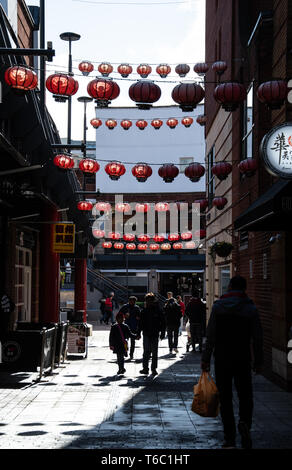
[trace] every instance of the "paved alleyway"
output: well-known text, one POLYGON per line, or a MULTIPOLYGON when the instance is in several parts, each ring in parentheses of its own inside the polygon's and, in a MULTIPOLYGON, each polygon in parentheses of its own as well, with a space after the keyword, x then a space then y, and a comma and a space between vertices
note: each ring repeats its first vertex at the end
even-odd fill
MULTIPOLYGON (((221 445, 223 437, 220 418, 201 418, 190 411, 194 383, 200 375, 200 354, 185 353, 186 336, 184 332, 180 339, 178 356, 169 358, 167 339, 160 343, 158 368, 159 374, 155 379, 140 376, 142 349, 142 342, 137 342, 136 357, 138 361, 126 363, 127 373, 119 378, 116 374, 117 368, 115 357, 108 347, 109 328, 97 326, 90 340, 88 359, 69 358, 65 365, 55 370, 53 375, 46 377, 39 383, 32 384, 31 380, 36 375, 28 374, 18 374, 14 377, 0 373, 0 449, 58 449, 65 448, 102 449, 131 449, 136 448, 151 449, 218 449, 221 445)), ((253 431, 254 448, 292 448, 292 394, 287 393, 258 375, 254 380, 255 394, 255 417, 253 431)))

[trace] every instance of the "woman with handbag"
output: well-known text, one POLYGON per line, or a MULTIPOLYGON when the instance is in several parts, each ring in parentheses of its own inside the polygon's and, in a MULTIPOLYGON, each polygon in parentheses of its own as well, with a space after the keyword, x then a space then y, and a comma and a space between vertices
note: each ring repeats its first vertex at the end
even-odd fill
POLYGON ((124 324, 124 316, 121 312, 116 315, 116 322, 111 327, 109 339, 110 348, 113 352, 117 354, 117 361, 119 368, 117 374, 120 375, 127 371, 124 367, 124 358, 128 356, 128 347, 127 338, 137 338, 137 335, 132 333, 128 325, 124 324))

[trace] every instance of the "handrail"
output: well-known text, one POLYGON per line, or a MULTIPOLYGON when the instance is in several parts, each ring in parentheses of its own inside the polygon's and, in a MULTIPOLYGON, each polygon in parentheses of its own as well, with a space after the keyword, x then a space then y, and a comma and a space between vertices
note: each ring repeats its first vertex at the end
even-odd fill
POLYGON ((90 268, 88 268, 88 272, 94 276, 111 285, 114 286, 120 290, 125 291, 123 292, 127 293, 130 291, 126 287, 110 279, 99 272, 97 272, 93 270, 90 268))

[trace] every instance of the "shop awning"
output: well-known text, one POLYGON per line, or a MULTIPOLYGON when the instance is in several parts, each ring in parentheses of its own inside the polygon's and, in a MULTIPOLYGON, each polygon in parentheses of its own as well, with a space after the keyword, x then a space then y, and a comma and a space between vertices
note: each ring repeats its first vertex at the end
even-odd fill
POLYGON ((261 196, 245 211, 234 221, 234 229, 237 230, 260 231, 275 231, 288 230, 290 217, 292 214, 292 181, 284 180, 283 179, 277 181, 268 191, 261 196))

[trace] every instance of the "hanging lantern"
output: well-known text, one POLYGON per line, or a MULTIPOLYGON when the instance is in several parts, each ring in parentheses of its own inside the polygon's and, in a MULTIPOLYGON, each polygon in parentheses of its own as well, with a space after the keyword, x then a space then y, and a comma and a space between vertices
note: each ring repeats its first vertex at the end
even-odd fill
POLYGON ((217 162, 219 163, 215 163, 215 164, 211 169, 212 174, 218 177, 219 180, 221 181, 225 180, 232 171, 232 166, 230 163, 226 162, 217 162))
POLYGON ((178 64, 175 68, 175 72, 181 77, 185 77, 188 73, 190 70, 190 69, 189 65, 185 64, 178 64))
POLYGON ((80 71, 81 71, 84 76, 88 76, 94 69, 94 67, 92 63, 88 61, 82 61, 79 65, 78 67, 80 71))
POLYGON ((108 75, 113 72, 113 67, 110 63, 104 62, 98 66, 98 70, 102 75, 102 76, 106 77, 110 76, 108 75))
POLYGON ((78 202, 77 206, 78 210, 83 211, 88 211, 92 210, 93 206, 93 204, 91 202, 87 201, 81 201, 79 202, 78 202))
POLYGON ((182 232, 181 235, 181 239, 185 241, 187 240, 191 240, 192 238, 192 233, 190 232, 182 232))
POLYGON ((205 211, 205 210, 208 206, 209 204, 207 199, 198 199, 200 200, 196 200, 193 202, 200 205, 200 211, 205 211))
POLYGON ((204 63, 196 63, 193 68, 194 71, 200 76, 204 76, 207 72, 209 69, 209 68, 208 64, 204 63))
POLYGON ((158 101, 161 96, 161 88, 152 81, 146 80, 148 81, 140 80, 129 87, 129 95, 130 99, 136 102, 139 109, 149 109, 152 107, 152 103, 158 101))
POLYGON ((161 64, 157 66, 156 71, 160 76, 162 78, 166 78, 167 76, 171 71, 171 67, 167 64, 161 64))
POLYGON ((195 237, 200 239, 204 239, 206 236, 206 230, 202 229, 195 232, 195 237))
POLYGON ((245 87, 241 84, 236 82, 229 82, 227 83, 223 83, 217 86, 214 91, 214 97, 217 102, 221 104, 222 108, 227 112, 235 111, 238 107, 238 105, 246 99, 247 95, 245 87))
POLYGON ((107 127, 111 130, 113 130, 117 125, 117 121, 113 119, 108 119, 105 124, 106 124, 107 127))
POLYGON ((160 249, 160 245, 156 243, 153 243, 149 244, 149 249, 152 251, 156 251, 160 249))
POLYGON ((196 243, 193 241, 189 241, 185 243, 185 248, 188 249, 196 249, 196 243))
POLYGON ((240 173, 248 177, 250 177, 254 175, 255 174, 258 167, 258 161, 253 158, 248 158, 246 159, 241 161, 238 166, 240 173))
POLYGON ((160 247, 162 249, 160 250, 166 251, 171 249, 171 244, 169 243, 162 243, 160 247))
POLYGON ((163 125, 163 121, 159 119, 155 119, 151 121, 151 124, 156 130, 161 129, 159 128, 163 125))
POLYGON ((124 248, 124 244, 120 242, 116 242, 118 243, 114 243, 114 248, 118 250, 123 250, 124 248))
POLYGON ((94 119, 91 119, 90 123, 93 127, 97 129, 98 128, 102 125, 102 121, 101 120, 97 118, 92 118, 94 119))
POLYGON ((152 71, 152 69, 150 65, 148 64, 140 64, 137 68, 137 73, 143 78, 147 78, 148 76, 152 71))
POLYGON ((204 99, 205 93, 204 89, 199 85, 194 82, 183 82, 175 87, 172 91, 172 98, 175 102, 179 104, 179 106, 182 110, 187 112, 192 111, 196 107, 198 103, 204 99))
POLYGON ((109 238, 113 240, 120 240, 121 236, 122 235, 118 232, 109 232, 108 235, 107 239, 108 238, 109 238))
POLYGON ((126 245, 126 249, 131 251, 136 250, 136 244, 134 243, 127 243, 126 245))
POLYGON ((118 203, 115 205, 115 209, 116 211, 121 213, 128 212, 132 209, 131 208, 130 204, 126 203, 118 203))
POLYGON ((79 169, 85 173, 95 174, 96 173, 99 171, 100 167, 99 163, 95 160, 87 158, 82 160, 81 160, 79 164, 79 169))
POLYGON ((165 236, 162 234, 156 234, 155 236, 154 234, 153 240, 156 242, 163 242, 165 240, 165 236))
POLYGON ((147 126, 148 125, 147 121, 143 120, 139 120, 136 122, 136 126, 141 130, 144 130, 147 126))
POLYGON ((168 240, 172 242, 174 241, 178 241, 180 237, 178 233, 172 233, 168 235, 168 240))
POLYGON ((282 105, 283 105, 287 98, 288 91, 287 82, 283 80, 273 80, 261 84, 257 91, 257 96, 260 102, 266 104, 269 109, 273 110, 280 109, 282 105))
POLYGON ((95 99, 98 107, 107 107, 111 102, 110 100, 116 99, 120 93, 120 89, 117 83, 110 79, 106 79, 101 78, 93 80, 89 83, 87 87, 87 91, 90 96, 95 99))
POLYGON ((38 78, 36 73, 28 67, 22 66, 14 66, 8 68, 5 72, 5 82, 11 87, 15 90, 18 90, 23 92, 35 89, 38 83, 38 78))
POLYGON ((112 180, 118 180, 126 171, 125 167, 122 163, 118 162, 110 162, 105 166, 105 170, 106 172, 112 180))
POLYGON ((94 229, 93 227, 92 232, 93 236, 96 238, 103 238, 105 237, 105 233, 104 230, 102 230, 94 229))
POLYGON ((206 126, 205 125, 207 121, 207 116, 205 115, 199 115, 196 120, 196 122, 202 126, 206 126))
POLYGON ((140 243, 140 245, 139 243, 137 247, 138 249, 138 250, 142 251, 147 250, 148 246, 149 245, 145 244, 140 243))
POLYGON ((97 211, 107 213, 111 211, 111 204, 109 203, 103 202, 99 202, 95 204, 95 208, 97 211))
POLYGON ((117 69, 118 71, 121 75, 124 78, 128 77, 132 72, 133 71, 132 67, 128 64, 126 63, 122 63, 124 64, 120 64, 117 69))
POLYGON ((227 63, 224 61, 218 61, 214 63, 213 62, 212 69, 214 71, 220 76, 224 73, 227 68, 227 63))
POLYGON ((108 249, 112 248, 112 243, 110 242, 103 242, 102 245, 103 248, 108 249))
POLYGON ((70 169, 74 167, 74 160, 71 155, 60 154, 58 155, 56 155, 54 159, 54 164, 60 168, 65 169, 70 169))
POLYGON ((193 118, 189 117, 186 117, 181 120, 181 121, 183 125, 187 128, 188 128, 192 125, 193 121, 193 118))
POLYGON ((78 82, 71 76, 66 74, 59 73, 55 74, 49 76, 46 81, 46 87, 53 95, 54 99, 58 102, 64 102, 71 96, 75 95, 78 90, 79 86, 78 82))
POLYGON ((161 178, 167 183, 171 182, 173 181, 175 177, 177 177, 179 173, 179 169, 173 164, 165 164, 159 168, 158 173, 161 178))
POLYGON ((174 118, 171 118, 167 120, 166 124, 172 129, 173 129, 177 126, 178 122, 178 120, 174 118))
POLYGON ((174 243, 172 247, 174 248, 172 249, 178 250, 183 249, 183 244, 180 242, 176 242, 178 243, 174 243))
POLYGON ((201 164, 194 162, 193 162, 186 167, 185 172, 185 176, 186 176, 193 182, 198 182, 200 179, 205 173, 205 169, 201 164))
POLYGON ((120 124, 123 128, 124 130, 128 130, 132 125, 132 121, 128 120, 122 120, 120 124))
POLYGON ((151 206, 147 203, 140 203, 136 204, 135 208, 136 212, 141 213, 145 213, 149 211, 150 207, 151 206))
POLYGON ((139 242, 146 243, 150 240, 150 237, 146 234, 141 234, 137 237, 139 241, 139 242))
POLYGON ((123 236, 124 241, 130 242, 134 241, 136 237, 135 236, 134 234, 127 233, 126 232, 123 236))
POLYGON ((155 204, 155 211, 160 212, 165 212, 169 211, 169 205, 168 203, 160 202, 155 204))
POLYGON ((140 182, 145 182, 152 174, 152 168, 148 165, 145 163, 139 163, 132 168, 132 173, 135 178, 140 182))
POLYGON ((225 197, 215 197, 213 200, 213 206, 217 208, 218 210, 222 210, 224 208, 228 201, 227 200, 225 197))

